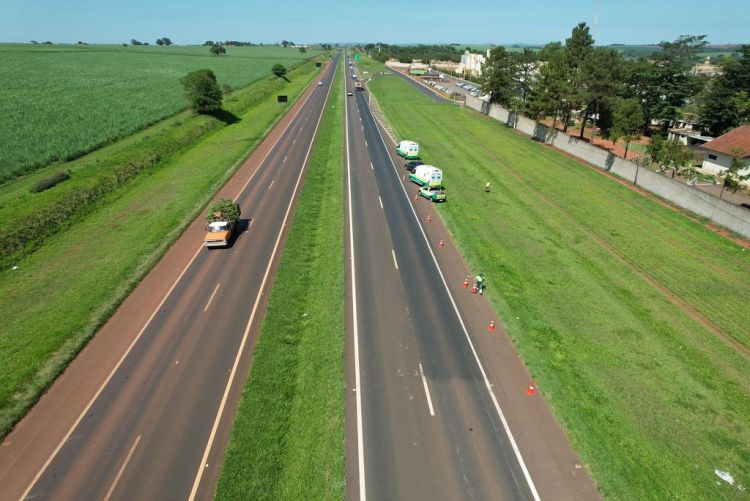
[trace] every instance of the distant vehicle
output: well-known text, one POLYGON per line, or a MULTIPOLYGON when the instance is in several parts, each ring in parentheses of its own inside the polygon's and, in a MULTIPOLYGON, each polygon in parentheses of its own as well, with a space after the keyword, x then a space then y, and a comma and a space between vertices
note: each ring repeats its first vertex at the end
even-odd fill
POLYGON ((410 174, 409 179, 419 185, 427 187, 435 187, 442 186, 443 175, 442 174, 442 170, 434 166, 428 165, 421 165, 416 167, 414 171, 410 174))
POLYGON ((208 224, 206 229, 207 231, 204 240, 204 246, 209 247, 227 247, 233 237, 241 212, 239 204, 229 199, 220 199, 213 202, 209 207, 207 217, 208 224))
POLYGON ((476 97, 478 96, 478 93, 474 91, 473 90, 470 94, 471 96, 476 97))
POLYGON ((438 186, 430 187, 424 186, 419 189, 419 195, 433 202, 446 202, 447 198, 444 186, 438 186))
POLYGON ((352 96, 354 95, 352 91, 347 91, 347 96, 352 96))
POLYGON ((352 79, 356 79, 356 76, 353 72, 352 75, 352 79))
POLYGON ((404 163, 404 168, 411 172, 413 172, 418 166, 423 165, 424 165, 423 162, 416 160, 412 161, 411 161, 404 163))
POLYGON ((402 140, 397 147, 396 151, 398 155, 402 156, 406 159, 415 159, 419 158, 419 146, 416 142, 407 140, 402 140))
POLYGON ((320 80, 318 83, 318 86, 322 86, 323 84, 322 80, 321 82, 320 80))
POLYGON ((355 86, 355 90, 359 91, 363 91, 364 89, 363 82, 359 80, 356 80, 354 86, 355 86))

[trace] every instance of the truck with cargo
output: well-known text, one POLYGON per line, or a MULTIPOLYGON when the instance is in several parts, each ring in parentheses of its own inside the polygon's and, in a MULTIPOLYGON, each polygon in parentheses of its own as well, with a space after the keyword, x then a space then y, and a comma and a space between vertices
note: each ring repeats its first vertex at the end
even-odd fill
POLYGON ((363 82, 360 80, 356 80, 354 84, 355 90, 359 91, 363 91, 364 89, 363 82))
POLYGON ((397 154, 407 159, 414 159, 419 158, 419 146, 416 142, 408 140, 402 140, 398 145, 396 150, 397 154))
POLYGON ((241 210, 238 203, 228 199, 219 199, 210 204, 208 211, 206 233, 204 237, 204 246, 209 248, 218 247, 227 247, 235 234, 238 222, 240 218, 241 210))

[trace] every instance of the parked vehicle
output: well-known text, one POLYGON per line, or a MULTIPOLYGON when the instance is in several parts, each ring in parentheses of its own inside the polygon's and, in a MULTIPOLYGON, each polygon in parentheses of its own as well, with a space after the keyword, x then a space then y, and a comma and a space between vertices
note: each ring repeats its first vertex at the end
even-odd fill
POLYGON ((407 162, 404 164, 404 168, 411 172, 413 172, 418 166, 423 165, 424 165, 423 162, 417 160, 415 161, 411 161, 407 162))
POLYGON ((399 144, 397 148, 397 154, 407 159, 414 159, 419 158, 419 147, 417 143, 413 141, 406 140, 402 140, 399 144))
POLYGON ((446 202, 447 198, 444 187, 441 185, 432 187, 424 186, 419 189, 419 195, 433 202, 446 202))
POLYGON ((228 246, 234 234, 241 212, 239 204, 229 199, 220 199, 213 202, 209 205, 207 217, 208 224, 206 230, 208 231, 204 237, 204 246, 209 247, 224 247, 228 246))
POLYGON ((416 167, 409 177, 410 180, 421 186, 434 187, 442 186, 443 175, 442 170, 434 166, 428 165, 421 165, 416 167))

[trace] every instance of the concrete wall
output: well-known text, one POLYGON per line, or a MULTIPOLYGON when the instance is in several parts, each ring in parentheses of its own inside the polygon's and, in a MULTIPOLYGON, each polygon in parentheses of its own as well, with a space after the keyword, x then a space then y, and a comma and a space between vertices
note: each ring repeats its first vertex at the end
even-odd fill
MULTIPOLYGON (((520 116, 496 104, 491 104, 475 97, 467 96, 465 105, 510 126, 515 128, 536 140, 548 144, 571 155, 632 182, 636 175, 636 164, 616 156, 609 151, 541 124, 527 117, 520 116)), ((683 208, 693 212, 746 237, 750 239, 750 210, 732 204, 695 188, 656 173, 648 169, 642 168, 638 170, 637 185, 683 208)))

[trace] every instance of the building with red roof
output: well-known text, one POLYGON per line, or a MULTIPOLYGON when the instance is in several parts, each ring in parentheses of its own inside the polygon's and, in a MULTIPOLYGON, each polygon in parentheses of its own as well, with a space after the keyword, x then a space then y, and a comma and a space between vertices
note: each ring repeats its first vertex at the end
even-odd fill
MULTIPOLYGON (((720 174, 731 166, 732 159, 736 156, 750 164, 750 124, 739 127, 702 145, 701 149, 706 151, 706 157, 703 162, 702 168, 707 171, 720 174)), ((750 173, 750 167, 740 171, 740 175, 742 175, 750 173)))

